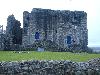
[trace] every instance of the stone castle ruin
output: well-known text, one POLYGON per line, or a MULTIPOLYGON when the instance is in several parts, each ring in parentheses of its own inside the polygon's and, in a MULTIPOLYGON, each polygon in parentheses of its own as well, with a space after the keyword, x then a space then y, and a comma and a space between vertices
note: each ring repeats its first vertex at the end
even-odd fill
POLYGON ((3 25, 0 25, 0 49, 3 49, 4 47, 4 36, 3 29, 3 25))
MULTIPOLYGON (((87 20, 87 13, 83 11, 78 11, 60 10, 55 10, 47 9, 35 8, 29 13, 28 11, 24 11, 23 14, 23 28, 20 27, 21 25, 20 21, 16 20, 14 16, 15 15, 12 15, 8 16, 7 21, 6 34, 3 34, 5 39, 0 44, 0 49, 4 49, 11 50, 9 49, 30 48, 44 48, 55 50, 53 49, 59 50, 63 48, 64 49, 69 49, 78 50, 83 49, 84 51, 87 47, 88 43, 88 37, 87 20)), ((0 35, 2 35, 1 33, 0 35)))
POLYGON ((57 44, 55 45, 59 47, 60 48, 68 48, 77 47, 81 49, 86 49, 87 47, 88 42, 88 38, 87 21, 87 13, 83 11, 77 11, 61 10, 54 10, 46 9, 34 8, 31 12, 30 14, 28 11, 24 11, 23 14, 23 37, 22 42, 23 46, 34 45, 38 40, 38 42, 42 44, 39 46, 47 45, 43 43, 44 41, 48 41, 49 43, 51 42, 53 43, 48 45, 57 44), (41 43, 40 41, 41 41, 43 42, 41 43))

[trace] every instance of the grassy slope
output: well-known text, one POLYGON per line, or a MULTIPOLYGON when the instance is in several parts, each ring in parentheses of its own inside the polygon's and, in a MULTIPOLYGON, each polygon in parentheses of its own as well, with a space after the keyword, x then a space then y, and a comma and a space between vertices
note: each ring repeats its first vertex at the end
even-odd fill
POLYGON ((93 54, 81 53, 77 53, 63 52, 39 52, 31 51, 28 53, 15 53, 12 51, 0 51, 0 61, 14 61, 29 60, 35 60, 33 59, 38 60, 66 60, 79 61, 77 62, 83 61, 87 61, 93 58, 100 58, 100 54, 93 54))

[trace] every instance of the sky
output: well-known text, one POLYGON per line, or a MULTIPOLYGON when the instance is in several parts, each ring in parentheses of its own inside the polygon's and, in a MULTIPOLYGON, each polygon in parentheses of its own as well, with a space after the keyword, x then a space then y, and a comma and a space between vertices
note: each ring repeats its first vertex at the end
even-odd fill
POLYGON ((87 19, 88 35, 88 46, 99 46, 100 48, 100 27, 99 29, 100 25, 99 27, 100 23, 99 21, 100 19, 100 0, 0 0, 0 25, 3 25, 5 30, 6 28, 7 22, 7 18, 8 16, 13 14, 14 15, 16 19, 20 21, 22 26, 21 27, 23 26, 23 11, 27 11, 31 12, 32 9, 35 8, 52 9, 55 10, 72 10, 72 11, 76 10, 83 11, 87 12, 87 19))

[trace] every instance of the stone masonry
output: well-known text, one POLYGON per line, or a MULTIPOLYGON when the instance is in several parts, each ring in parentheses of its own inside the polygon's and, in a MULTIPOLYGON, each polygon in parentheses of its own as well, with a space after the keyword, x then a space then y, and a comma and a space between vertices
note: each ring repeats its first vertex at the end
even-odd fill
POLYGON ((64 60, 63 61, 59 60, 37 60, 25 61, 17 62, 19 61, 7 62, 0 62, 0 75, 100 75, 100 58, 96 59, 94 59, 87 62, 75 62, 64 60))
POLYGON ((3 25, 0 25, 0 50, 3 50, 4 49, 4 45, 5 35, 3 29, 3 25))
POLYGON ((35 43, 37 41, 43 41, 45 40, 50 41, 56 43, 59 47, 64 48, 68 48, 76 46, 80 47, 80 49, 86 49, 88 44, 88 37, 87 20, 87 13, 83 11, 77 11, 61 10, 54 10, 48 9, 34 8, 31 12, 30 14, 28 11, 24 11, 23 14, 23 38, 22 40, 23 46, 31 45, 35 43))

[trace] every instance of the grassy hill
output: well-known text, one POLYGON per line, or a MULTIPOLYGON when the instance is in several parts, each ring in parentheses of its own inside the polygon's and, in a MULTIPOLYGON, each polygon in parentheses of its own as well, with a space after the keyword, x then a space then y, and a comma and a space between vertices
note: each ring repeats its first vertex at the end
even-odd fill
POLYGON ((87 61, 94 58, 100 58, 100 54, 95 54, 81 53, 77 53, 63 52, 43 52, 29 51, 29 53, 26 51, 21 53, 17 53, 13 51, 0 51, 0 61, 14 61, 29 60, 68 60, 80 62, 85 61, 87 61))

